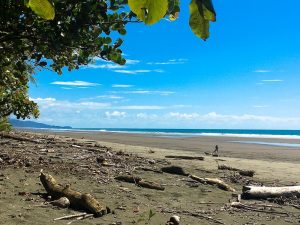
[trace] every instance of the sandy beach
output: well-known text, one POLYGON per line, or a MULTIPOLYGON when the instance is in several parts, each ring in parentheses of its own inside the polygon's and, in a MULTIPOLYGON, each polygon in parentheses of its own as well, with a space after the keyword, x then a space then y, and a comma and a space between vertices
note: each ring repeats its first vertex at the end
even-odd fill
MULTIPOLYGON (((232 193, 221 190, 214 186, 194 184, 189 178, 164 173, 160 174, 136 169, 142 166, 149 166, 153 169, 158 169, 166 165, 174 165, 182 167, 190 173, 202 177, 221 178, 241 193, 242 186, 248 183, 270 186, 300 185, 300 148, 279 147, 251 144, 233 143, 229 141, 241 141, 246 140, 256 141, 258 139, 219 137, 166 138, 153 135, 93 132, 82 133, 58 132, 42 132, 32 131, 26 134, 37 139, 63 140, 64 145, 60 145, 53 141, 53 146, 49 141, 44 144, 38 144, 14 141, 9 139, 1 139, 1 153, 9 154, 13 157, 20 157, 18 152, 29 151, 28 157, 32 160, 32 165, 28 167, 4 164, 1 167, 2 178, 0 182, 0 216, 4 224, 52 224, 54 218, 68 214, 75 213, 70 210, 35 206, 44 204, 44 200, 31 194, 29 200, 18 193, 45 192, 39 182, 38 175, 41 168, 50 173, 63 183, 69 183, 81 191, 91 193, 115 209, 116 213, 96 219, 87 219, 83 222, 77 221, 73 224, 116 224, 120 222, 124 224, 165 224, 172 214, 177 214, 183 218, 181 224, 219 224, 208 219, 194 214, 202 214, 218 220, 225 224, 298 224, 300 216, 299 209, 289 206, 280 206, 282 211, 288 213, 289 217, 251 211, 235 210, 230 209, 226 206, 232 197, 232 193), (118 173, 128 173, 139 176, 164 185, 164 192, 138 187, 132 184, 116 182, 113 178, 118 173), (97 146, 103 146, 113 153, 108 160, 112 167, 99 166, 95 160, 101 153, 84 151, 88 147, 76 148, 77 143, 85 143, 97 146), (232 177, 236 175, 231 172, 218 170, 218 163, 242 169, 255 170, 255 176, 251 178, 239 178, 233 182, 232 177), (177 155, 204 156, 204 161, 164 159, 166 155, 177 155), (216 144, 220 147, 220 157, 205 156, 204 152, 211 152, 216 144), (150 209, 157 213, 149 222, 137 222, 139 218, 147 217, 150 209), (45 161, 50 159, 49 163, 36 163, 42 150, 45 161), (122 152, 123 156, 113 157, 118 152, 122 152), (116 163, 116 157, 121 162, 116 163)), ((274 142, 298 143, 297 140, 259 139, 259 141, 274 142)), ((66 224, 66 221, 58 221, 54 224, 66 224)), ((261 204, 272 204, 262 200, 261 204)))

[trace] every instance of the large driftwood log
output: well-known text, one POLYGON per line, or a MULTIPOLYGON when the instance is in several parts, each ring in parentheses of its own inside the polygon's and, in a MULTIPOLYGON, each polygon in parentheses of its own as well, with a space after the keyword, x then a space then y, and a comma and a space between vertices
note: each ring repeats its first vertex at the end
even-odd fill
POLYGON ((255 171, 251 170, 244 170, 236 168, 231 167, 226 165, 218 165, 218 169, 221 170, 237 171, 240 175, 245 176, 253 177, 255 173, 255 171))
POLYGON ((121 181, 130 183, 134 183, 138 186, 151 189, 160 190, 165 190, 165 188, 159 184, 157 183, 144 180, 142 178, 138 177, 123 175, 121 176, 114 177, 116 178, 114 179, 121 181))
POLYGON ((223 181, 217 178, 203 178, 193 175, 189 175, 190 178, 204 184, 215 185, 219 188, 226 191, 230 191, 235 192, 236 190, 227 184, 223 181))
POLYGON ((278 187, 274 187, 254 186, 244 186, 242 192, 242 198, 245 199, 261 199, 274 198, 284 196, 295 196, 300 197, 300 186, 294 186, 278 187))
POLYGON ((57 198, 65 197, 69 199, 71 207, 86 210, 86 211, 91 213, 98 217, 106 214, 110 212, 110 209, 97 201, 93 196, 87 193, 88 194, 83 194, 79 192, 72 190, 69 186, 65 186, 65 187, 57 183, 56 181, 51 175, 41 172, 40 176, 40 180, 48 194, 54 199, 59 199, 57 198))
POLYGON ((204 157, 200 156, 186 156, 170 155, 166 155, 165 158, 177 159, 190 160, 204 160, 204 157))
POLYGON ((29 138, 24 136, 20 136, 15 134, 11 134, 3 132, 1 132, 0 135, 3 138, 7 138, 19 141, 23 141, 37 143, 41 143, 41 141, 39 140, 37 140, 33 138, 29 138))

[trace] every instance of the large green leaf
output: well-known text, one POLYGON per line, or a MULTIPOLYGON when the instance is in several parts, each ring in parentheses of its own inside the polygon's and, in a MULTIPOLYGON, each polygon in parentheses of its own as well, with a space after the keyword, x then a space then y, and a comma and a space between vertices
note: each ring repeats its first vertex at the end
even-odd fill
POLYGON ((197 36, 205 40, 209 37, 209 22, 212 21, 216 21, 216 16, 211 0, 192 0, 190 4, 190 18, 189 23, 192 30, 195 34, 197 36))
POLYGON ((55 11, 53 5, 47 0, 30 0, 27 2, 26 0, 26 5, 32 9, 36 14, 46 20, 53 20, 55 16, 55 11))
POLYGON ((157 22, 166 15, 168 8, 168 0, 128 0, 128 4, 132 12, 134 12, 140 20, 141 20, 146 24, 153 24, 157 22))

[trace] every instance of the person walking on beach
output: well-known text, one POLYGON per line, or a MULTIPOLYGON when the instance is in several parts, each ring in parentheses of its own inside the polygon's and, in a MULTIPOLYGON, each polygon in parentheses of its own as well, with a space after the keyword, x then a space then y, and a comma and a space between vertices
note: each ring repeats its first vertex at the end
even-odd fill
POLYGON ((212 154, 213 155, 218 155, 218 152, 219 148, 217 144, 215 147, 215 149, 212 154))

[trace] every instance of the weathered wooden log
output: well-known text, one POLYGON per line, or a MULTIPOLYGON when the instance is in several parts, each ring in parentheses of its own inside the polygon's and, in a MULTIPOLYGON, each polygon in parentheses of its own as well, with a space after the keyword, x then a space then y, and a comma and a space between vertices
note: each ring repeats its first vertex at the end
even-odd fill
POLYGON ((224 170, 237 171, 240 175, 245 176, 253 177, 255 173, 255 171, 253 170, 244 170, 236 168, 231 167, 226 165, 218 165, 218 169, 220 170, 224 170))
POLYGON ((274 187, 254 186, 244 186, 242 190, 242 198, 245 199, 261 199, 274 198, 283 196, 287 197, 291 196, 295 196, 300 197, 300 186, 292 186, 278 187, 274 187))
POLYGON ((178 166, 169 166, 161 168, 162 172, 173 174, 179 175, 188 176, 189 174, 185 172, 183 168, 178 166))
POLYGON ((35 137, 35 139, 26 137, 24 136, 19 136, 14 134, 10 134, 5 132, 1 132, 0 135, 1 137, 6 138, 13 139, 19 141, 23 141, 37 143, 41 143, 41 141, 36 139, 35 137))
POLYGON ((144 180, 142 178, 134 176, 130 176, 122 175, 124 176, 119 176, 115 177, 115 179, 121 181, 130 183, 134 183, 138 186, 151 189, 160 190, 165 190, 165 188, 159 184, 155 182, 152 182, 144 180))
POLYGON ((226 191, 230 191, 235 192, 236 190, 230 186, 220 179, 216 178, 203 178, 193 175, 189 175, 190 178, 204 184, 215 185, 219 188, 226 191))
POLYGON ((40 176, 40 180, 48 194, 54 199, 57 199, 62 197, 66 197, 70 202, 70 206, 74 208, 86 210, 88 212, 93 213, 96 217, 102 216, 108 213, 110 213, 110 209, 97 201, 93 196, 87 193, 88 194, 83 194, 79 192, 72 190, 69 186, 65 186, 65 187, 57 183, 56 181, 51 175, 41 172, 40 176))
POLYGON ((204 157, 200 156, 186 156, 170 155, 166 155, 165 158, 179 159, 188 160, 204 160, 204 157))

